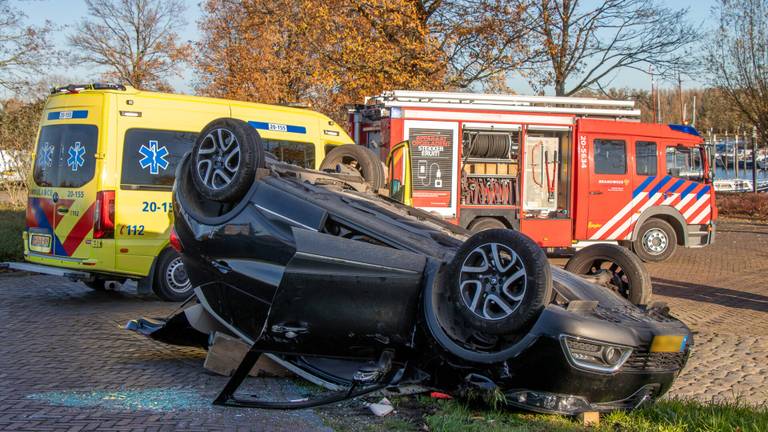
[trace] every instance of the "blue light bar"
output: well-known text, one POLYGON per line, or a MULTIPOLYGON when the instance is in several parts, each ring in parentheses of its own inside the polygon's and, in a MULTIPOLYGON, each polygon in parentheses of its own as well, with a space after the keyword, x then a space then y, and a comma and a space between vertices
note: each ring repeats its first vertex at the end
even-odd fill
POLYGON ((701 136, 700 134, 693 126, 687 125, 669 124, 670 129, 681 132, 689 134, 696 136, 701 136))

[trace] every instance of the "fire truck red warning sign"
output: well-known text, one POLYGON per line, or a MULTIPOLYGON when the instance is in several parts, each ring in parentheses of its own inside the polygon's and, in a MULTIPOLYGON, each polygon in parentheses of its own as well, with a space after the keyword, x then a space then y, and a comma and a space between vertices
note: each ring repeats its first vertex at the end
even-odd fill
POLYGON ((409 139, 412 150, 412 194, 414 207, 451 207, 451 193, 453 178, 452 168, 453 152, 453 130, 415 128, 410 130, 409 139))

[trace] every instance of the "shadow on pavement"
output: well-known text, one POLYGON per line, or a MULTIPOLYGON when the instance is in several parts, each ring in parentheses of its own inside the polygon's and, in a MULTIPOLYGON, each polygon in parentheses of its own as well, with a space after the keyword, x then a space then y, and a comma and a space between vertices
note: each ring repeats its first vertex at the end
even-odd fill
POLYGON ((761 312, 768 312, 768 296, 730 289, 658 278, 653 278, 653 289, 655 294, 666 296, 716 304, 736 308, 753 310, 761 312))

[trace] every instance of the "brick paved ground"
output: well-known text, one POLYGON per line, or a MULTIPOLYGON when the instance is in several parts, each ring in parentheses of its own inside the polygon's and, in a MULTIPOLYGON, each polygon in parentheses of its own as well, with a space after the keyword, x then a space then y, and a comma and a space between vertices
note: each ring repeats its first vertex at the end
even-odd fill
POLYGON ((673 313, 689 325, 696 334, 696 343, 691 360, 669 394, 706 400, 738 397, 750 403, 766 403, 768 399, 768 226, 742 223, 721 223, 715 244, 705 249, 682 249, 668 262, 647 265, 653 277, 655 299, 668 302, 673 313))
MULTIPOLYGON (((212 407, 210 402, 225 383, 225 379, 207 374, 202 367, 205 351, 172 347, 154 342, 122 329, 127 320, 143 315, 164 316, 173 310, 173 305, 150 299, 142 299, 131 293, 96 293, 79 284, 48 276, 6 277, 0 279, 0 430, 100 430, 283 430, 292 432, 327 429, 314 411, 278 412, 212 407), (113 396, 116 405, 111 407, 88 406, 88 398, 104 399, 100 391, 113 396), (149 409, 131 410, 136 403, 146 407, 155 404, 173 408, 156 411, 149 409), (154 396, 155 400, 147 400, 143 395, 154 396)), ((264 397, 299 397, 303 390, 291 380, 251 379, 250 386, 264 397)))
MULTIPOLYGON (((149 298, 139 298, 130 291, 100 294, 53 276, 0 276, 0 430, 259 430, 326 430, 318 411, 284 412, 218 408, 209 404, 226 379, 207 374, 202 367, 203 351, 172 347, 150 341, 121 328, 127 320, 141 315, 161 317, 171 312, 174 306, 149 298)), ((654 277, 655 299, 669 302, 673 312, 697 331, 695 353, 670 395, 703 399, 741 397, 754 404, 768 401, 768 287, 765 280, 768 269, 768 226, 723 224, 716 246, 701 250, 681 250, 670 262, 648 265, 654 277)), ((300 396, 304 389, 291 380, 250 379, 249 387, 261 396, 300 396)), ((358 406, 347 412, 355 422, 366 417, 358 406)))

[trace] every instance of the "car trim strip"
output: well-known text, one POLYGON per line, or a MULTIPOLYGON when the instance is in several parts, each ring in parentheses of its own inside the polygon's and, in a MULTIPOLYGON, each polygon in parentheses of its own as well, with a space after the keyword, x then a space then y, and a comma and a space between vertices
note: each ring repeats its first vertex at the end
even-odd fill
POLYGON ((417 274, 421 272, 391 267, 357 261, 347 260, 339 258, 325 256, 304 252, 296 252, 294 256, 301 256, 315 259, 321 261, 341 263, 357 265, 363 267, 386 270, 398 273, 409 274, 417 274))
POLYGON ((301 223, 292 219, 286 217, 280 214, 270 210, 264 207, 254 203, 253 205, 259 209, 277 217, 306 229, 317 232, 318 230, 314 228, 301 223))

